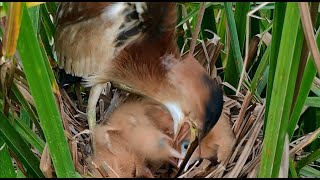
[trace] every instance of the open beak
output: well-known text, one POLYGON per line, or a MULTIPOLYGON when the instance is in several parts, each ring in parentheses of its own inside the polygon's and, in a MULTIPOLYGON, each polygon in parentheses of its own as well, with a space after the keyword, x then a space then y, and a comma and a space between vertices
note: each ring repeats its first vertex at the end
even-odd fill
POLYGON ((197 131, 197 129, 192 126, 191 127, 191 138, 192 142, 189 146, 187 151, 186 154, 182 154, 185 155, 183 160, 181 161, 179 161, 178 165, 179 169, 175 177, 176 178, 180 175, 183 170, 187 170, 188 168, 193 162, 189 162, 190 159, 193 153, 198 146, 199 144, 199 137, 197 131))
POLYGON ((189 148, 183 161, 179 164, 178 163, 178 167, 180 164, 180 166, 175 178, 176 178, 181 174, 182 170, 186 170, 189 166, 192 163, 189 163, 189 161, 193 153, 197 147, 199 143, 197 139, 195 139, 191 144, 189 147, 189 148))
MULTIPOLYGON (((191 161, 191 157, 185 166, 183 170, 184 170, 185 173, 187 171, 189 167, 194 161, 191 161)), ((181 159, 180 161, 179 159, 178 166, 176 167, 180 168, 183 161, 183 159, 181 159)))

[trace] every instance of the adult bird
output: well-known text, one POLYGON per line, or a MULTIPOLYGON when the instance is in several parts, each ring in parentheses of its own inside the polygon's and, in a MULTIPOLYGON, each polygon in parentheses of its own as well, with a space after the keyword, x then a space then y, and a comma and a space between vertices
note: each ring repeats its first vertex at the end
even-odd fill
POLYGON ((55 47, 59 60, 59 64, 67 73, 84 77, 85 85, 91 88, 87 110, 90 131, 95 126, 95 106, 104 83, 110 82, 119 88, 154 99, 168 109, 174 121, 174 132, 176 137, 179 128, 183 121, 189 121, 195 130, 194 137, 201 140, 212 128, 220 117, 223 104, 223 96, 222 89, 217 81, 209 76, 193 56, 189 55, 183 58, 180 55, 176 40, 176 26, 177 22, 176 3, 170 2, 103 2, 98 3, 88 2, 84 3, 62 3, 57 14, 57 29, 55 37, 55 47))

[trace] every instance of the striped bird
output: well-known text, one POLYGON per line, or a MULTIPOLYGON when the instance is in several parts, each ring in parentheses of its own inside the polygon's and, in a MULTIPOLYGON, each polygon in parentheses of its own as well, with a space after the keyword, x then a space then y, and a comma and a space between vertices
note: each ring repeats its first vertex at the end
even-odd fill
MULTIPOLYGON (((220 117, 223 105, 223 94, 221 86, 216 79, 212 79, 192 55, 181 57, 176 41, 176 28, 177 20, 176 3, 170 2, 85 2, 81 3, 71 2, 64 2, 59 7, 56 18, 55 48, 59 61, 59 67, 64 69, 66 73, 83 78, 83 82, 85 86, 91 87, 87 109, 87 113, 90 131, 94 129, 96 121, 95 107, 105 83, 111 82, 116 87, 133 93, 151 98, 164 106, 170 113, 174 121, 173 127, 176 138, 181 124, 186 121, 192 125, 195 139, 203 139, 214 126, 220 117)), ((93 137, 93 147, 96 142, 93 137)))

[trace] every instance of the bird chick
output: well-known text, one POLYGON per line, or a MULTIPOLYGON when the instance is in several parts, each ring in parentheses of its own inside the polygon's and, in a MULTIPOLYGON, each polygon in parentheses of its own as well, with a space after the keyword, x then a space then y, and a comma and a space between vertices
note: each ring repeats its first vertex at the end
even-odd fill
MULTIPOLYGON (((130 101, 123 104, 113 113, 108 121, 108 125, 114 129, 121 131, 121 136, 125 139, 130 143, 130 147, 143 156, 150 160, 168 159, 171 156, 182 157, 169 145, 173 143, 171 138, 165 134, 160 129, 155 126, 156 121, 151 119, 155 118, 147 113, 151 105, 148 106, 148 102, 134 101, 130 101), (141 148, 141 141, 144 143, 145 147, 141 148)), ((156 117, 159 119, 168 119, 168 116, 163 116, 161 117, 156 117)), ((152 109, 156 111, 161 109, 152 109)))
POLYGON ((119 136, 118 132, 114 131, 106 126, 97 125, 95 129, 96 145, 96 152, 92 160, 95 165, 99 167, 105 162, 109 166, 106 171, 110 177, 115 178, 123 178, 144 177, 153 177, 153 176, 148 169, 144 164, 143 159, 141 158, 131 149, 126 140, 119 136), (111 150, 108 143, 112 142, 112 148, 111 150))
POLYGON ((87 113, 90 131, 95 125, 95 107, 104 84, 110 82, 117 87, 133 93, 151 98, 165 106, 173 118, 173 128, 176 137, 183 120, 187 118, 194 123, 195 135, 198 139, 203 139, 215 125, 221 114, 223 103, 223 94, 221 86, 216 80, 212 79, 192 55, 181 57, 176 40, 177 10, 175 2, 142 2, 128 3, 124 2, 106 3, 73 3, 69 2, 61 5, 57 14, 57 29, 55 37, 56 50, 59 58, 59 66, 65 69, 67 73, 83 77, 87 87, 91 87, 87 109, 87 113))
MULTIPOLYGON (((155 110, 156 114, 166 114, 159 111, 159 108, 153 108, 151 104, 138 101, 133 101, 129 102, 126 102, 116 109, 112 114, 108 120, 108 125, 99 125, 95 128, 96 148, 96 155, 94 155, 93 162, 99 166, 104 160, 117 173, 110 172, 111 176, 116 177, 116 174, 121 177, 150 177, 151 172, 146 165, 146 163, 156 163, 168 161, 172 157, 183 158, 181 154, 171 147, 172 139, 155 126, 155 120, 150 120, 150 118, 154 118, 154 116, 150 116, 150 110, 155 110)), ((164 116, 156 117, 162 120, 162 117, 169 118, 164 116)))
MULTIPOLYGON (((184 169, 186 171, 190 165, 201 158, 207 159, 213 162, 221 163, 231 154, 233 147, 235 143, 235 136, 228 118, 226 114, 222 114, 216 125, 214 127, 201 142, 199 146, 195 150, 184 169)), ((185 156, 190 142, 190 132, 188 124, 184 124, 184 125, 181 129, 182 136, 177 139, 180 145, 176 148, 180 150, 180 151, 183 156, 185 156)), ((180 160, 177 166, 180 166, 182 160, 180 160)))

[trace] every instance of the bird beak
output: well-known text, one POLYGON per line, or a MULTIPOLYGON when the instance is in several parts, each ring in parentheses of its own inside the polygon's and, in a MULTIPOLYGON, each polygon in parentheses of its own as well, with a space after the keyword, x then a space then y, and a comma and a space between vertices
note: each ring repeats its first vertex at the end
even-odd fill
MULTIPOLYGON (((195 158, 191 157, 185 166, 184 171, 186 172, 191 164, 192 164, 198 160, 199 160, 199 158, 195 158)), ((180 168, 181 164, 182 164, 183 160, 179 160, 178 164, 178 168, 180 168)))
POLYGON ((171 147, 169 147, 169 155, 176 158, 180 159, 184 159, 184 156, 173 148, 171 147))
POLYGON ((179 165, 179 169, 177 173, 175 178, 176 178, 181 174, 182 170, 187 170, 187 169, 194 161, 193 162, 191 161, 189 162, 190 159, 193 153, 198 146, 199 142, 199 137, 197 129, 193 126, 191 126, 191 140, 193 140, 191 144, 190 144, 188 149, 183 160, 184 161, 179 162, 178 167, 179 165))
POLYGON ((179 142, 181 142, 188 134, 191 126, 189 122, 190 121, 184 120, 179 124, 179 126, 178 131, 179 132, 174 134, 173 143, 174 141, 174 146, 178 146, 179 142))

